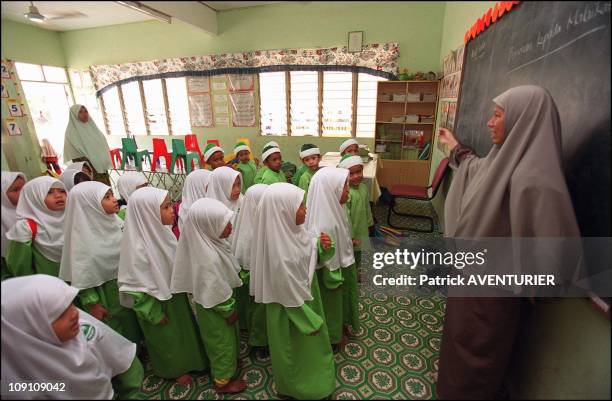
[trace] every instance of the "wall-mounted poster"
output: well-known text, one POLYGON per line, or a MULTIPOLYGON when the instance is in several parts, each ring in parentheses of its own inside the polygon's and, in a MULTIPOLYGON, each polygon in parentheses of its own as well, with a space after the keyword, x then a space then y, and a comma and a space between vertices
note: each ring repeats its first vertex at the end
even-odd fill
POLYGON ((232 106, 232 122, 234 127, 251 127, 255 126, 256 119, 255 114, 254 93, 250 91, 248 92, 236 92, 230 93, 230 97, 232 106))
POLYGON ((230 87, 230 91, 252 91, 254 88, 254 75, 250 74, 230 74, 227 75, 230 87))
POLYGON ((209 77, 187 77, 187 87, 189 93, 210 93, 210 81, 209 77))
POLYGON ((206 127, 208 128, 213 126, 213 115, 210 94, 200 94, 198 95, 190 95, 188 99, 189 101, 189 110, 191 118, 191 123, 193 127, 206 127))
POLYGON ((457 103, 455 102, 450 102, 449 107, 447 121, 446 125, 449 130, 454 131, 455 119, 456 115, 457 103))

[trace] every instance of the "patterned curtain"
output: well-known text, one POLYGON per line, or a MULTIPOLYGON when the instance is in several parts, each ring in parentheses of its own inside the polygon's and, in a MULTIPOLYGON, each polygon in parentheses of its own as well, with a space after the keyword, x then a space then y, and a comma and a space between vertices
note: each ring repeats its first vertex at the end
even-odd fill
POLYGON ((287 49, 255 51, 217 55, 184 57, 113 65, 92 65, 90 69, 98 96, 114 86, 133 81, 186 76, 207 76, 227 74, 252 74, 262 72, 293 70, 311 70, 361 72, 392 79, 398 74, 397 59, 399 55, 398 43, 365 44, 362 51, 357 53, 348 53, 346 46, 314 49, 287 49))

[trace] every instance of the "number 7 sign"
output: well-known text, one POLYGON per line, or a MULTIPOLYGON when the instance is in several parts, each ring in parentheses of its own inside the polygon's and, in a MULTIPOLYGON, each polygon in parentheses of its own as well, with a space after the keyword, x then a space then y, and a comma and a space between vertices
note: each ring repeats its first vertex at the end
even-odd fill
POLYGON ((11 136, 17 136, 22 135, 21 131, 17 122, 15 119, 7 118, 6 120, 5 118, 5 123, 8 135, 11 136))

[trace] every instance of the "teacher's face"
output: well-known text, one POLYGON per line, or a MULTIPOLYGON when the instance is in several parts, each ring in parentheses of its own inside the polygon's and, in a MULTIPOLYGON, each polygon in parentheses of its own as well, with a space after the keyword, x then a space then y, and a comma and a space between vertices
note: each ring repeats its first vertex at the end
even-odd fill
POLYGON ((88 122, 89 118, 88 110, 84 107, 81 107, 78 114, 78 117, 81 122, 86 123, 88 122))
POLYGON ((490 131, 491 137, 493 144, 498 145, 502 145, 505 139, 504 124, 504 109, 496 105, 492 116, 488 122, 487 125, 490 131))

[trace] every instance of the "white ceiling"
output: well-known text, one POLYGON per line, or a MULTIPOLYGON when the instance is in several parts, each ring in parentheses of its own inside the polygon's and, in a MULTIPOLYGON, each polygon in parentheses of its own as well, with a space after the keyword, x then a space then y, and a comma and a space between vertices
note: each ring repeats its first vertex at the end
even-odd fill
POLYGON ((30 1, 1 1, 1 14, 3 18, 55 31, 66 31, 137 22, 156 19, 112 1, 33 1, 41 14, 50 19, 42 23, 31 22, 23 16, 28 10, 30 1), (61 18, 65 14, 76 14, 78 16, 61 18), (51 19, 58 16, 62 19, 51 19))
MULTIPOLYGON (((3 18, 54 31, 68 31, 152 20, 156 19, 112 1, 33 1, 41 14, 48 18, 43 24, 30 21, 23 16, 28 12, 30 1, 3 1, 1 3, 1 14, 3 18)), ((193 1, 194 6, 201 3, 217 11, 224 11, 239 8, 249 7, 280 3, 282 1, 225 1, 199 2, 193 1)))
POLYGON ((205 4, 217 11, 223 11, 240 8, 259 6, 272 4, 281 3, 281 1, 201 1, 205 4))

